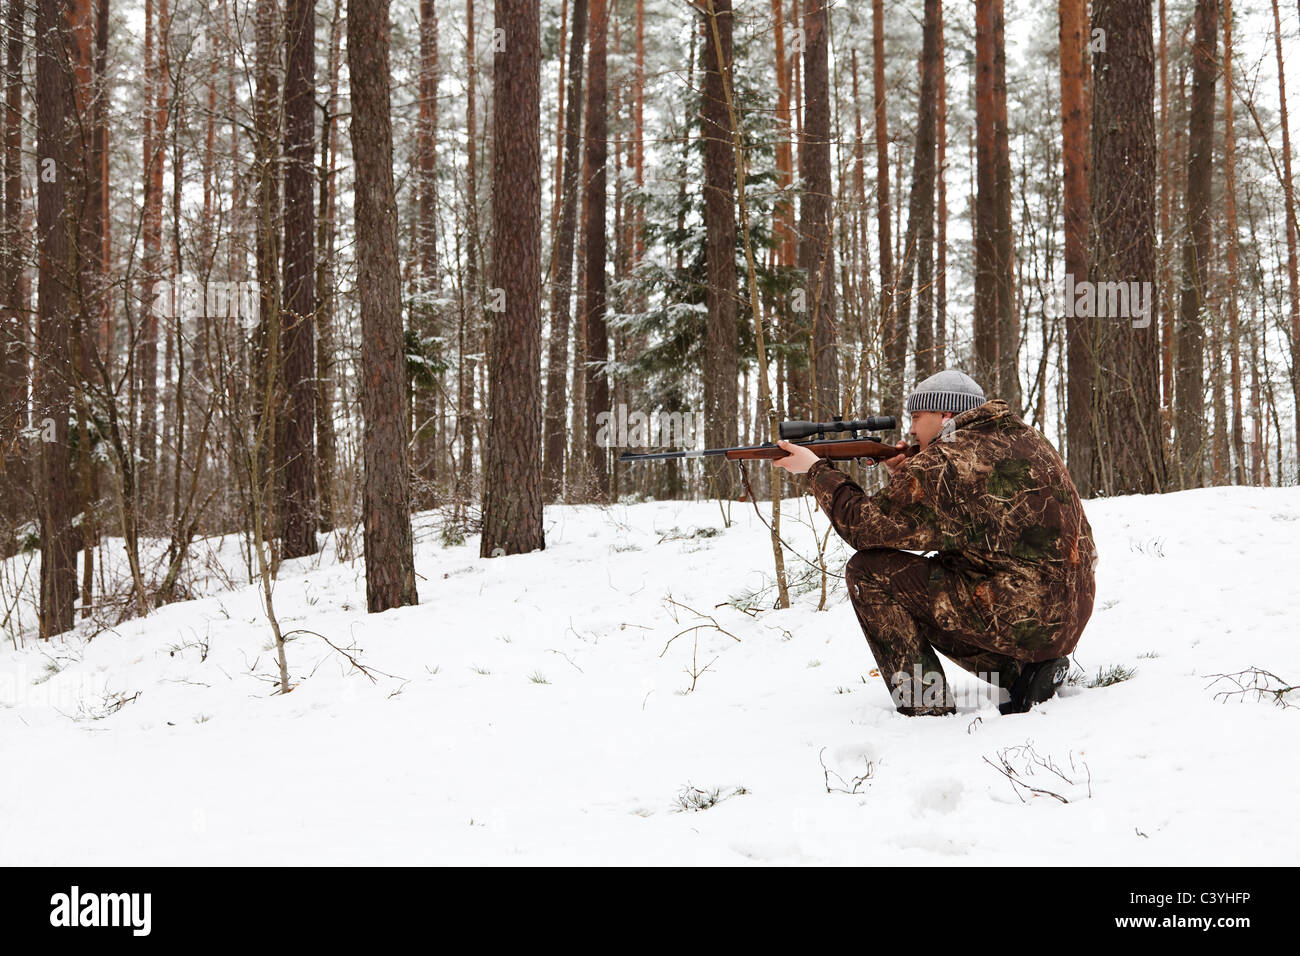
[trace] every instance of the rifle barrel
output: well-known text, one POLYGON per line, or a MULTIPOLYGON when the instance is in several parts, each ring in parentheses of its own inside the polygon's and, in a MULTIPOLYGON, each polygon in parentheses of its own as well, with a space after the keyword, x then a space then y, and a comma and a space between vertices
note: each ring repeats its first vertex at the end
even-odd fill
MULTIPOLYGON (((791 443, 799 446, 806 447, 823 457, 844 460, 855 458, 867 458, 878 461, 899 454, 911 457, 921 450, 914 444, 905 449, 898 449, 873 438, 858 439, 828 439, 791 443), (832 451, 828 446, 841 446, 846 445, 868 446, 857 454, 821 454, 821 451, 832 451)), ((618 461, 630 461, 701 458, 708 456, 724 455, 735 460, 784 458, 789 452, 772 443, 758 445, 671 452, 645 453, 624 453, 619 456, 618 461)), ((844 449, 833 449, 842 453, 844 449)))

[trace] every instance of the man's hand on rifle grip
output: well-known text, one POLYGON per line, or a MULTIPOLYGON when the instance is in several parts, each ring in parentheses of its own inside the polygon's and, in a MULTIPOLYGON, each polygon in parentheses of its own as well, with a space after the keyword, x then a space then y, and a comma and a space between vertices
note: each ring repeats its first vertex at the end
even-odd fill
MULTIPOLYGON (((901 454, 892 458, 886 459, 883 463, 889 471, 891 477, 898 472, 898 471, 907 460, 905 455, 901 454)), ((899 441, 895 446, 901 449, 909 447, 905 441, 899 441)))

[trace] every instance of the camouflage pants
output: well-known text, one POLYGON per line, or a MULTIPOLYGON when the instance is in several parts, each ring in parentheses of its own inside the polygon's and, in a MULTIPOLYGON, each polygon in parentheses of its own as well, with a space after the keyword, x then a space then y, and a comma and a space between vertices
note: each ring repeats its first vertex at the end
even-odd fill
POLYGON ((846 576, 850 598, 881 675, 899 712, 911 715, 956 713, 956 704, 936 651, 999 688, 1009 688, 1029 655, 1019 657, 1004 635, 985 633, 978 608, 966 606, 970 589, 958 574, 933 559, 903 551, 881 548, 858 551, 847 563, 846 576))

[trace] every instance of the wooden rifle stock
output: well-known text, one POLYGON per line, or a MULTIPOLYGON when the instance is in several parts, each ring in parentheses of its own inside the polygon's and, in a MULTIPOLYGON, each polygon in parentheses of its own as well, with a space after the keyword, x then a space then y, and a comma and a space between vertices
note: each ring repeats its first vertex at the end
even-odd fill
MULTIPOLYGON (((807 442, 793 443, 807 448, 822 458, 833 460, 867 459, 875 463, 901 455, 912 457, 920 451, 918 444, 903 449, 871 439, 860 439, 838 440, 830 439, 807 442)), ((789 453, 778 446, 766 444, 765 445, 726 450, 726 458, 733 460, 768 459, 773 460, 786 457, 789 453)))

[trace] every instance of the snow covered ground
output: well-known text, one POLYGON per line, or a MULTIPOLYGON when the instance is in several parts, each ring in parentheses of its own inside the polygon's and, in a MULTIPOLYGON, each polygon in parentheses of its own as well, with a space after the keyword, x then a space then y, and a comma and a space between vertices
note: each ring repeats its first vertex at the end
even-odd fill
MULTIPOLYGON (((445 548, 427 515, 417 528, 420 606, 367 616, 362 566, 323 556, 285 565, 274 596, 284 629, 304 628, 286 646, 294 691, 274 695, 275 656, 256 587, 219 588, 103 633, 0 649, 0 864, 431 864, 464 863, 839 864, 1295 864, 1299 855, 1300 705, 1285 709, 1252 694, 1215 698, 1237 686, 1213 676, 1258 667, 1300 683, 1300 489, 1232 488, 1089 502, 1100 553, 1097 609, 1073 659, 1087 679, 1118 664, 1135 672, 1128 681, 1090 688, 1081 680, 1029 714, 1001 717, 992 702, 968 702, 954 718, 905 718, 894 711, 837 577, 822 612, 816 575, 803 582, 790 610, 773 610, 770 540, 749 504, 733 504, 728 528, 716 502, 547 508, 545 552, 482 561, 476 538, 445 548), (373 671, 373 683, 327 640, 373 671), (1044 793, 1016 788, 1002 768, 1044 793)), ((816 552, 807 499, 786 501, 785 539, 809 557, 816 552)), ((955 689, 975 692, 979 683, 948 663, 955 689)), ((847 553, 832 533, 830 570, 841 574, 847 553)), ((809 566, 787 554, 792 579, 809 566)))

